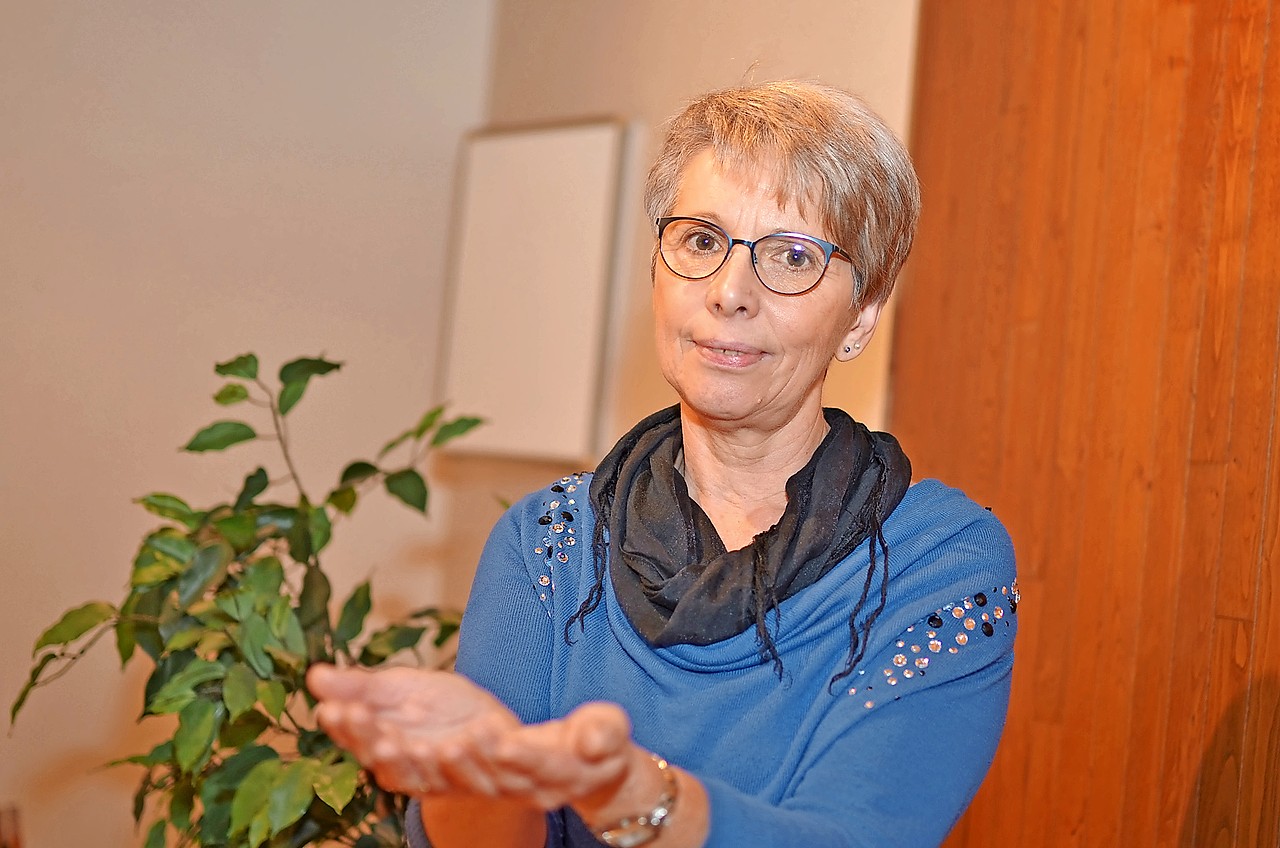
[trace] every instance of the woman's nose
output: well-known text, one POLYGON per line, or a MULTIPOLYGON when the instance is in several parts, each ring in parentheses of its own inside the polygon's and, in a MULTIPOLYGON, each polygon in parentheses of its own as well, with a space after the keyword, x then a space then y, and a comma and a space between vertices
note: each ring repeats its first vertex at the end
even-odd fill
POLYGON ((711 277, 707 290, 707 306, 711 311, 732 314, 742 313, 748 316, 753 315, 758 309, 762 286, 754 269, 751 249, 745 245, 735 243, 722 267, 711 277))

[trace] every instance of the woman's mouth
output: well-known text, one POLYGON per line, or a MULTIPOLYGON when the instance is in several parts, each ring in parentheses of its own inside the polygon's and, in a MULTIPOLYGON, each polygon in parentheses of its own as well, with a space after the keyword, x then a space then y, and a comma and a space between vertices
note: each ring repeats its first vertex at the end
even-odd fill
POLYGON ((696 343, 699 352, 705 360, 718 365, 733 367, 741 367, 754 364, 764 357, 764 352, 752 346, 716 340, 696 343))

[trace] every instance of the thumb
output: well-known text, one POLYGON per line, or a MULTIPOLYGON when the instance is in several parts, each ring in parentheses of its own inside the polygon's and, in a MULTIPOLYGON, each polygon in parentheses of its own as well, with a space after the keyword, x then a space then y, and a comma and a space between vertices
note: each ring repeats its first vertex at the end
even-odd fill
POLYGON ((616 704, 596 702, 582 705, 565 718, 572 728, 573 745, 579 756, 590 761, 598 761, 618 753, 630 742, 631 724, 624 710, 616 704))

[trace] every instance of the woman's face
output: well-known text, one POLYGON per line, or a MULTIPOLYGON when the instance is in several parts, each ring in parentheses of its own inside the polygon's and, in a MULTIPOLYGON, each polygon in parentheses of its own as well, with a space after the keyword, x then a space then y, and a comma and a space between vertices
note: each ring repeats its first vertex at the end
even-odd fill
MULTIPOLYGON (((851 263, 833 256, 822 281, 805 295, 781 296, 765 288, 753 272, 750 250, 738 244, 716 274, 701 280, 687 280, 672 273, 659 258, 656 263, 653 292, 657 353, 662 372, 688 408, 710 421, 774 432, 792 421, 817 420, 821 413, 821 389, 831 357, 853 359, 870 338, 879 314, 879 304, 856 309, 852 305, 854 285, 851 263)), ((722 171, 709 148, 688 162, 671 216, 699 217, 717 224, 733 238, 754 240, 776 232, 799 232, 830 240, 818 223, 801 215, 792 203, 780 208, 766 179, 722 171)))

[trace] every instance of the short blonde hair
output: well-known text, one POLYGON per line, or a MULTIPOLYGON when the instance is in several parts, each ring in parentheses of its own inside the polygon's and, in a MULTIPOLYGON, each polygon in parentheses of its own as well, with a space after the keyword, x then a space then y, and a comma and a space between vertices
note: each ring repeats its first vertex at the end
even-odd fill
POLYGON ((889 295, 912 246, 920 209, 920 186, 909 155, 902 142, 861 98, 833 86, 797 81, 780 81, 714 91, 693 101, 670 121, 664 144, 647 177, 643 203, 651 221, 672 213, 687 162, 709 147, 720 164, 737 174, 761 171, 773 174, 779 206, 794 203, 807 218, 807 205, 815 206, 826 237, 853 255, 857 285, 855 303, 883 302, 889 295))

